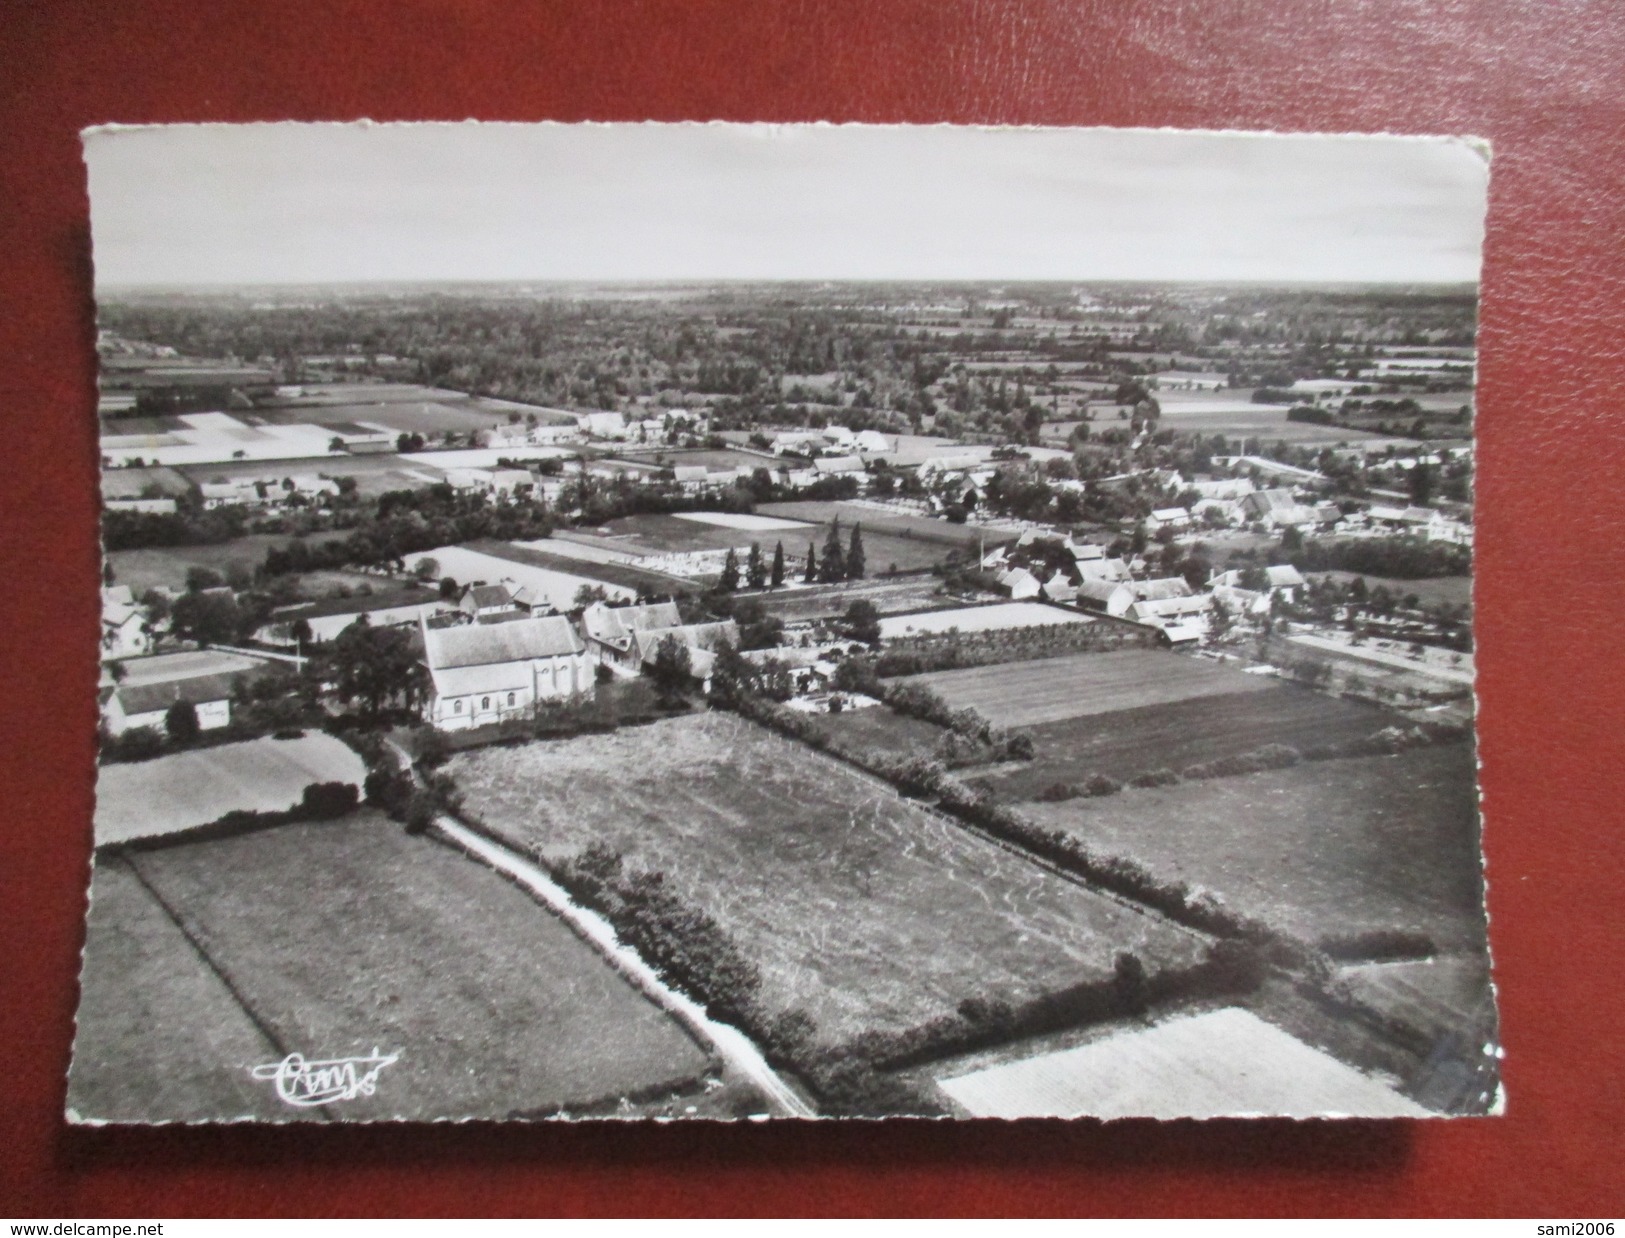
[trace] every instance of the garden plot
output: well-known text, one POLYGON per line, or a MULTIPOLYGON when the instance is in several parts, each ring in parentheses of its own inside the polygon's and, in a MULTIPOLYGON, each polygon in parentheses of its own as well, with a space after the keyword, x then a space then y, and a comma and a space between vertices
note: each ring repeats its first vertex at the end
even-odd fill
POLYGON ((1126 791, 1114 796, 1026 806, 1022 810, 1045 825, 1069 832, 1100 853, 1124 855, 1139 862, 1164 882, 1180 881, 1215 892, 1234 909, 1309 942, 1391 931, 1426 934, 1441 952, 1484 952, 1485 938, 1474 759, 1471 744, 1456 742, 1390 756, 1316 761, 1277 771, 1126 791))
POLYGON ((1095 622, 1092 618, 1078 612, 1036 602, 1019 601, 981 606, 937 610, 924 613, 887 616, 881 620, 881 634, 884 639, 943 634, 953 631, 970 633, 1095 622))
POLYGON ((266 738, 181 752, 144 761, 107 764, 98 768, 95 838, 97 847, 173 833, 214 822, 232 811, 279 812, 299 804, 305 788, 312 783, 341 782, 360 788, 366 772, 362 760, 354 751, 335 737, 317 731, 295 739, 266 738))
POLYGON ((940 1088, 975 1117, 1212 1118, 1230 1116, 1328 1117, 1427 1117, 1429 1112, 1380 1081, 1349 1067, 1244 1010, 1227 1008, 1131 1030, 1081 1046, 938 1081, 940 1088))
POLYGON ((657 872, 683 901, 710 914, 761 973, 761 999, 769 1012, 805 1011, 822 1043, 838 1043, 867 1030, 898 1031, 953 1012, 970 996, 1018 1002, 1109 975, 1118 952, 1135 951, 1151 972, 1197 961, 1205 940, 1075 884, 965 831, 860 772, 731 715, 706 713, 598 736, 460 753, 447 766, 471 814, 520 849, 534 849, 552 863, 573 858, 596 842, 618 850, 629 868, 657 872))
POLYGON ((1150 705, 1170 703, 1200 697, 1278 690, 1278 685, 1268 678, 1163 650, 1119 650, 931 673, 911 678, 940 694, 955 708, 972 707, 999 726, 1031 726, 1150 705))
MULTIPOLYGON (((196 947, 177 931, 148 946, 133 1004, 152 1004, 173 1020, 99 1021, 80 1036, 79 1054, 121 1067, 109 1073, 166 1084, 202 1071, 224 1077, 293 1052, 324 1060, 380 1051, 399 1058, 379 1075, 376 1094, 342 1102, 332 1115, 352 1119, 500 1119, 689 1086, 710 1069, 710 1058, 679 1025, 639 993, 563 923, 503 877, 428 837, 412 837, 378 813, 362 812, 338 821, 296 824, 132 854, 124 860, 185 926, 196 947), (168 977, 196 973, 198 949, 277 1043, 264 1049, 243 1034, 241 1013, 218 998, 203 1008, 182 1007, 168 977), (218 1040, 223 1050, 203 1067, 193 1061, 193 1045, 218 1040)), ((104 938, 93 937, 87 970, 129 960, 125 914, 112 907, 104 938)), ((234 1117, 245 1110, 229 1092, 212 1117, 234 1117)), ((129 980, 106 986, 131 1004, 129 980)), ((91 1097, 82 1111, 99 1116, 91 1097)))

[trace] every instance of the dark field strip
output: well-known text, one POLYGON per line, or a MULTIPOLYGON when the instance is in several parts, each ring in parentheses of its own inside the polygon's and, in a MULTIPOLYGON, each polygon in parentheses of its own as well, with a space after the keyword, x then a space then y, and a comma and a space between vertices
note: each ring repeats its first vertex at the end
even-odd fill
POLYGON ((1210 696, 1091 715, 1022 728, 1035 741, 1034 761, 990 777, 997 794, 1006 800, 1029 800, 1055 782, 1080 782, 1096 772, 1124 781, 1147 770, 1166 768, 1179 772, 1193 764, 1249 752, 1267 744, 1285 744, 1300 748, 1367 736, 1396 721, 1395 716, 1377 706, 1330 697, 1289 684, 1278 690, 1210 696))

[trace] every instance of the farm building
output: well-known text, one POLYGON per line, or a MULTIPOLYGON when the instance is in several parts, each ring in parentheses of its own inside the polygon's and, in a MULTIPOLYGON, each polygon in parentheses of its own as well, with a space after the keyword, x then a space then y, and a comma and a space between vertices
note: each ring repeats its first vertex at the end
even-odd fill
POLYGON ((1077 586, 1075 600, 1081 606, 1102 612, 1113 617, 1122 617, 1136 600, 1135 594, 1128 583, 1119 581, 1102 581, 1086 580, 1077 586))
POLYGON ((1000 574, 997 579, 1000 591, 1014 600, 1023 600, 1037 597, 1043 587, 1037 577, 1024 568, 1011 568, 1000 574))
POLYGON ((612 607, 602 602, 594 602, 583 610, 581 621, 589 654, 602 664, 636 668, 638 661, 634 639, 637 633, 673 629, 683 625, 675 602, 668 601, 644 605, 612 607))
POLYGON ((1163 529, 1180 530, 1188 528, 1192 520, 1190 511, 1182 507, 1153 510, 1146 520, 1146 527, 1149 532, 1155 533, 1163 529))
POLYGON ((666 640, 673 639, 688 649, 691 674, 707 691, 717 651, 725 644, 738 648, 740 638, 737 623, 732 620, 718 622, 693 624, 667 628, 633 631, 633 645, 638 665, 647 666, 654 664, 660 645, 666 640))
POLYGON ((510 580, 494 584, 478 584, 467 586, 459 599, 457 607, 468 618, 482 622, 511 615, 524 609, 528 609, 520 592, 510 580))
POLYGON ((1137 600, 1128 607, 1123 617, 1131 621, 1163 628, 1173 639, 1194 639, 1201 635, 1203 618, 1213 605, 1211 595, 1201 594, 1193 596, 1179 596, 1137 600))
POLYGON ((819 457, 813 461, 813 467, 820 476, 857 474, 865 472, 864 463, 860 457, 853 455, 819 457))
POLYGON ((117 735, 136 727, 164 728, 167 711, 179 701, 194 706, 200 730, 211 730, 227 726, 230 721, 230 697, 237 677, 224 673, 149 683, 118 685, 105 695, 101 714, 110 734, 117 735))
POLYGON ((592 662, 582 641, 566 617, 557 615, 520 618, 508 622, 463 624, 438 628, 420 620, 425 661, 433 687, 424 714, 433 726, 443 730, 466 729, 526 714, 539 701, 565 698, 594 691, 592 662))
POLYGON ((1300 503, 1289 490, 1283 489, 1260 490, 1242 499, 1242 509, 1247 519, 1259 521, 1272 527, 1294 527, 1322 523, 1322 513, 1315 507, 1300 503))

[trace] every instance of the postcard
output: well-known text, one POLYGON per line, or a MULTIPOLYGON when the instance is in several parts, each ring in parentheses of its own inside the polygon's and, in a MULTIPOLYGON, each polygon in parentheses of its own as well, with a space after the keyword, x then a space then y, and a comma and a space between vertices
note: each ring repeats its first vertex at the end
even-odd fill
POLYGON ((89 913, 67 1113, 73 1123, 831 1118, 1444 1117, 1498 1113, 1502 1103, 1476 786, 1472 565, 1475 336, 1490 153, 1473 138, 936 126, 357 123, 106 127, 85 134, 95 264, 103 546, 99 764, 89 913))

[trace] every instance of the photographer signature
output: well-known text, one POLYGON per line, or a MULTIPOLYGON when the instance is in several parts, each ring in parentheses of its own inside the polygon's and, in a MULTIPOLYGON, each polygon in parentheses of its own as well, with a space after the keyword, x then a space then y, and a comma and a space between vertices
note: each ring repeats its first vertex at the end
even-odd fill
POLYGON ((296 1052, 289 1054, 280 1061, 251 1067, 251 1074, 257 1080, 273 1080, 280 1099, 291 1106, 315 1107, 374 1094, 379 1073, 399 1059, 399 1053, 383 1054, 375 1047, 369 1056, 313 1061, 296 1052))

